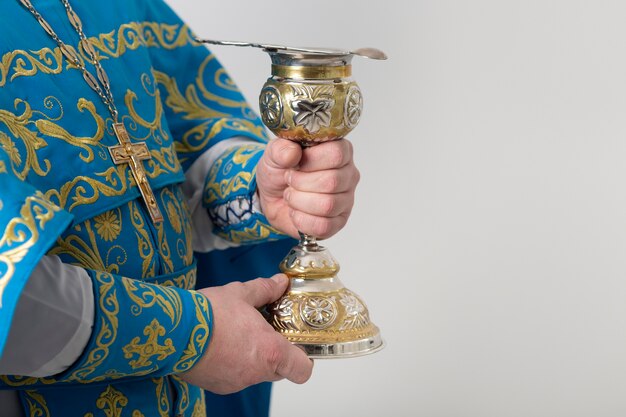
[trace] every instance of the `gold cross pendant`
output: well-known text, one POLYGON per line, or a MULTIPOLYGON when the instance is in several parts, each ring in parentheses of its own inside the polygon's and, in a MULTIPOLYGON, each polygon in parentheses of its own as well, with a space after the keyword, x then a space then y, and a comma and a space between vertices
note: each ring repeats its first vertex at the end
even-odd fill
POLYGON ((159 223, 163 221, 163 217, 157 203, 153 192, 149 184, 141 161, 151 159, 147 145, 144 143, 131 143, 128 133, 123 123, 114 123, 113 126, 119 145, 107 147, 110 153, 113 161, 116 165, 127 163, 138 186, 151 218, 154 223, 159 223))

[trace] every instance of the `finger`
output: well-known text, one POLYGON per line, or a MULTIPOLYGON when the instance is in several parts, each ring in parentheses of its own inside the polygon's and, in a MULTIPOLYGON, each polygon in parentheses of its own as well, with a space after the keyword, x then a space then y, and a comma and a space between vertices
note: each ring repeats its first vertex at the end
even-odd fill
POLYGON ((294 142, 287 140, 278 138, 271 141, 270 142, 265 150, 266 160, 268 164, 271 168, 281 169, 296 168, 300 162, 302 155, 302 149, 300 145, 294 142))
POLYGON ((294 170, 290 170, 287 174, 288 178, 287 183, 292 187, 300 191, 326 193, 339 193, 346 192, 356 187, 360 179, 360 174, 357 168, 353 165, 339 169, 334 169, 312 172, 303 172, 294 170))
POLYGON ((289 280, 285 274, 278 274, 269 279, 265 278, 258 278, 243 284, 246 290, 244 297, 247 302, 257 308, 259 308, 275 301, 284 294, 287 289, 289 282, 289 280))
POLYGON ((290 214, 294 225, 300 232, 317 237, 321 239, 325 239, 330 237, 339 231, 346 224, 349 213, 345 213, 335 217, 324 217, 316 216, 296 210, 292 210, 290 214))
POLYGON ((276 374, 285 378, 292 382, 299 384, 302 384, 309 380, 312 374, 314 364, 312 360, 309 359, 304 351, 295 346, 289 344, 286 348, 285 354, 283 356, 283 360, 279 362, 276 368, 276 374))
POLYGON ((312 172, 331 169, 335 169, 343 167, 352 161, 353 157, 353 150, 352 145, 347 139, 335 140, 337 141, 325 142, 320 144, 303 150, 299 170, 305 172, 312 172))
POLYGON ((335 194, 324 194, 298 191, 289 187, 285 192, 285 199, 291 208, 298 211, 315 216, 328 217, 334 217, 346 212, 351 211, 354 203, 354 193, 350 192, 335 194))

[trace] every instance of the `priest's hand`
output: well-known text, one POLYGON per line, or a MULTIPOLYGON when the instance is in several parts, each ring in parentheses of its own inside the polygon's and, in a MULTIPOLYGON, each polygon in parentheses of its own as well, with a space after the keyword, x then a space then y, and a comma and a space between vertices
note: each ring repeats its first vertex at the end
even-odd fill
POLYGON ((360 174, 353 161, 353 151, 351 143, 344 139, 323 143, 303 150, 299 144, 283 139, 274 139, 269 143, 257 168, 257 179, 259 198, 264 215, 275 228, 294 237, 298 236, 298 231, 320 238, 328 238, 345 226, 353 206, 355 190, 360 178, 360 174))
POLYGON ((251 385, 266 381, 277 381, 285 378, 299 384, 306 382, 311 376, 313 363, 303 351, 290 343, 270 326, 256 308, 267 305, 280 297, 287 289, 288 279, 285 275, 279 274, 269 279, 261 278, 244 283, 235 282, 219 287, 206 288, 198 291, 211 300, 213 315, 213 331, 208 349, 192 369, 180 375, 185 381, 217 394, 226 394, 239 391, 251 385))

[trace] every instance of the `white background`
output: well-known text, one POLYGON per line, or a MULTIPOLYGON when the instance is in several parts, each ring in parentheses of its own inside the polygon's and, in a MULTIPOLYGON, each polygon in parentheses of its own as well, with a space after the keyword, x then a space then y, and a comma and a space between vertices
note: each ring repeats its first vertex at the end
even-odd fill
MULTIPOLYGON (((626 416, 626 81, 626 5, 623 1, 543 0, 401 0, 231 1, 169 0, 172 5, 201 36, 315 46, 355 47, 372 46, 384 49, 391 58, 386 63, 354 59, 354 74, 365 96, 364 118, 351 137, 363 177, 351 223, 327 244, 342 264, 342 280, 365 299, 388 344, 384 351, 365 358, 317 362, 314 377, 304 387, 282 382, 275 385, 272 409, 273 417, 344 416, 495 417, 564 416, 626 416)), ((257 50, 213 48, 251 102, 256 103, 258 92, 269 72, 269 57, 257 50)))

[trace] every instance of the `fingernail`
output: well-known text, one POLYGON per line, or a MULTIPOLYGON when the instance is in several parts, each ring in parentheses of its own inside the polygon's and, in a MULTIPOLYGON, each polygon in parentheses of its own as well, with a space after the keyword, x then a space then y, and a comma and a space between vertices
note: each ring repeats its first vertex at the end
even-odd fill
POLYGON ((292 173, 293 173, 290 169, 286 174, 286 182, 290 187, 291 185, 292 177, 292 173))
POLYGON ((295 211, 292 209, 290 209, 289 211, 289 215, 292 219, 294 217, 295 211))
POLYGON ((290 201, 291 191, 290 189, 286 189, 284 193, 284 200, 288 202, 290 201))

